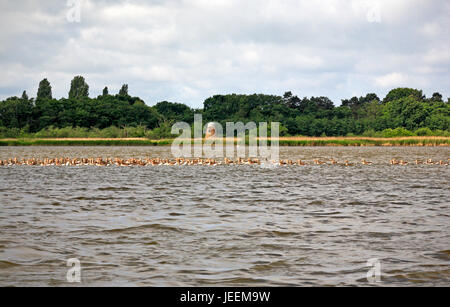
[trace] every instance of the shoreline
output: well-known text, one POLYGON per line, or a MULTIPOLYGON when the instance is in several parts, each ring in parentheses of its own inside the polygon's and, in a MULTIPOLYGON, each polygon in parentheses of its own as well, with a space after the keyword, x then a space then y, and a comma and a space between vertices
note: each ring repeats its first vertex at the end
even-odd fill
MULTIPOLYGON (((450 146, 450 137, 442 137, 436 136, 424 137, 420 136, 406 137, 380 138, 376 137, 357 137, 353 136, 349 137, 315 137, 294 136, 290 137, 279 137, 279 146, 450 146)), ((152 140, 144 138, 16 138, 18 139, 11 138, 7 139, 0 139, 0 147, 3 146, 170 146, 174 139, 170 139, 152 140)), ((199 139, 190 141, 194 145, 202 143, 199 139)), ((270 145, 270 139, 261 139, 257 141, 265 140, 270 145)), ((247 138, 246 142, 247 146, 249 142, 247 138)))

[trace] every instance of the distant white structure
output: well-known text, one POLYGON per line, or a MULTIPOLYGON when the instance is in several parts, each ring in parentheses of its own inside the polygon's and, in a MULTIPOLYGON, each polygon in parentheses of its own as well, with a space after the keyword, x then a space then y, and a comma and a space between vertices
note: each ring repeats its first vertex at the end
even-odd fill
POLYGON ((207 126, 205 138, 207 138, 214 137, 216 133, 216 128, 214 123, 212 122, 211 122, 207 124, 207 126))

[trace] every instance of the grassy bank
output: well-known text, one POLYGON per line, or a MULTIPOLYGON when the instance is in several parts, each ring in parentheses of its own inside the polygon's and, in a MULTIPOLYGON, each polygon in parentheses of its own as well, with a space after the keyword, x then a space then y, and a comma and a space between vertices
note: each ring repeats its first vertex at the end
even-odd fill
POLYGON ((300 139, 280 139, 279 144, 282 146, 450 146, 450 138, 443 137, 417 138, 419 137, 399 138, 346 138, 322 138, 300 139))
MULTIPOLYGON (((389 138, 367 137, 280 137, 279 142, 279 146, 450 146, 450 137, 397 137, 389 138)), ((166 146, 172 144, 173 139, 152 140, 141 138, 61 138, 41 139, 32 138, 28 139, 0 139, 0 146, 166 146)), ((191 144, 199 144, 201 140, 194 140, 191 144)), ((266 143, 271 144, 270 139, 266 143)), ((249 144, 248 138, 245 143, 249 144)))
POLYGON ((69 139, 0 139, 0 146, 159 146, 170 145, 172 141, 170 140, 159 140, 137 139, 76 139, 73 138, 69 139))

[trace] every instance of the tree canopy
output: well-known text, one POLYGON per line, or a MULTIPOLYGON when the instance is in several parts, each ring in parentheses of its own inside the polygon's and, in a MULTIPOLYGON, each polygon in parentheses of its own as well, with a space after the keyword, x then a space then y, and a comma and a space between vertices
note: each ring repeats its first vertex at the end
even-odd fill
POLYGON ((84 77, 80 76, 76 76, 71 82, 71 85, 69 93, 69 99, 75 99, 89 96, 89 87, 87 83, 85 81, 84 77))
POLYGON ((128 84, 124 84, 121 88, 119 92, 119 95, 124 96, 128 96, 128 84))
POLYGON ((37 99, 52 99, 52 89, 50 83, 47 79, 42 79, 44 80, 40 81, 37 94, 37 99))
POLYGON ((281 122, 281 134, 316 136, 342 136, 350 134, 360 135, 368 131, 380 131, 399 128, 428 133, 426 129, 450 131, 450 107, 449 98, 445 103, 441 94, 437 92, 427 99, 420 89, 400 88, 391 90, 382 101, 375 93, 342 100, 341 106, 335 106, 329 98, 324 96, 300 98, 288 90, 283 96, 258 94, 246 95, 231 94, 211 96, 204 101, 203 109, 195 110, 182 103, 163 101, 151 106, 146 105, 141 98, 130 96, 128 92, 128 85, 124 84, 117 95, 110 95, 107 86, 97 98, 89 98, 89 87, 82 76, 77 76, 72 80, 68 98, 53 99, 50 82, 45 78, 40 82, 36 100, 30 99, 25 90, 20 98, 12 97, 0 102, 0 127, 36 132, 49 127, 61 128, 70 127, 98 128, 117 127, 134 127, 141 126, 147 129, 165 129, 175 122, 182 121, 192 124, 195 112, 203 114, 204 121, 214 121, 224 124, 228 122, 281 122))

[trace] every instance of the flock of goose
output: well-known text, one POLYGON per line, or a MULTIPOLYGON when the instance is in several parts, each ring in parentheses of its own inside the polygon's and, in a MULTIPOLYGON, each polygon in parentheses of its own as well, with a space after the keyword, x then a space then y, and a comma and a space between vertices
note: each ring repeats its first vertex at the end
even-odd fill
MULTIPOLYGON (((52 159, 46 158, 42 160, 34 158, 20 160, 16 158, 5 160, 0 160, 0 166, 12 166, 16 165, 39 166, 85 166, 89 165, 96 166, 141 166, 174 165, 207 165, 211 166, 222 165, 253 165, 270 164, 283 166, 294 165, 302 166, 309 165, 336 165, 353 166, 358 164, 367 165, 374 164, 372 162, 362 159, 360 163, 350 162, 347 160, 340 162, 332 158, 328 162, 316 159, 309 163, 302 160, 295 161, 291 160, 270 161, 253 158, 246 159, 240 158, 233 160, 226 158, 220 161, 214 159, 204 158, 191 159, 185 158, 168 159, 154 158, 139 159, 133 158, 128 159, 112 158, 104 159, 100 157, 98 158, 54 158, 52 159)), ((449 165, 450 159, 446 160, 434 161, 428 158, 426 161, 416 160, 412 163, 403 160, 391 159, 390 162, 391 165, 403 165, 414 164, 418 165, 422 164, 431 165, 449 165)))

